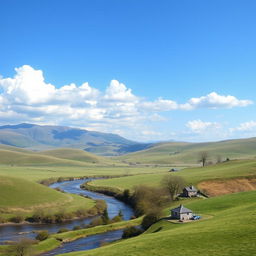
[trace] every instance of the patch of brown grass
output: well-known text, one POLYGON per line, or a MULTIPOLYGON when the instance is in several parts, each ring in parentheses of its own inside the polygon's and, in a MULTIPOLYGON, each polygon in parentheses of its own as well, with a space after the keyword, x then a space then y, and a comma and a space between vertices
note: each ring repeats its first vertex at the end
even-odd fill
POLYGON ((198 187, 202 190, 206 192, 209 196, 216 196, 233 193, 248 191, 256 190, 256 177, 252 177, 254 178, 239 178, 227 180, 216 180, 204 181, 200 183, 199 183, 198 187))

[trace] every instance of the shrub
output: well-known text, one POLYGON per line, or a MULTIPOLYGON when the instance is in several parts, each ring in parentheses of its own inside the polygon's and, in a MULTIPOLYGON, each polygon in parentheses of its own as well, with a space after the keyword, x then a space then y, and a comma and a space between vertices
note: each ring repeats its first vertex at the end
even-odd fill
POLYGON ((107 209, 105 209, 102 216, 102 221, 104 225, 105 223, 105 225, 109 223, 109 218, 107 209))
POLYGON ((12 222, 16 223, 20 223, 24 221, 24 217, 22 216, 13 216, 15 217, 11 217, 10 220, 12 222))
POLYGON ((30 219, 31 222, 42 222, 43 218, 44 218, 45 214, 42 210, 36 210, 35 212, 30 219))
POLYGON ((56 213, 54 217, 55 217, 55 223, 62 223, 65 219, 65 214, 63 213, 56 213))
POLYGON ((140 229, 136 227, 129 227, 125 229, 124 228, 122 238, 124 239, 137 236, 141 234, 143 231, 140 229))
POLYGON ((111 221, 112 223, 117 222, 119 222, 123 220, 124 219, 120 216, 118 215, 114 217, 111 219, 111 221))
POLYGON ((96 203, 95 208, 96 208, 98 213, 103 212, 106 208, 106 204, 104 200, 97 200, 96 203))
POLYGON ((49 236, 49 235, 48 231, 44 230, 46 231, 41 231, 37 234, 36 239, 37 240, 41 241, 46 240, 49 236))
POLYGON ((88 211, 86 209, 82 208, 78 209, 76 212, 76 216, 79 217, 86 217, 88 215, 88 211))
POLYGON ((8 254, 6 255, 21 256, 26 256, 35 255, 33 253, 32 245, 35 244, 35 241, 28 239, 21 239, 20 241, 16 242, 11 246, 8 247, 7 252, 8 254))
POLYGON ((144 186, 139 186, 135 187, 133 197, 132 195, 131 202, 135 209, 135 214, 136 216, 140 216, 144 214, 146 214, 152 211, 152 209, 158 208, 159 210, 165 204, 168 199, 166 190, 161 189, 153 187, 146 186, 142 185, 144 186))
POLYGON ((73 230, 77 230, 81 229, 81 227, 77 225, 73 227, 73 230))
POLYGON ((93 219, 89 225, 91 227, 102 225, 103 225, 103 221, 101 217, 96 217, 98 218, 93 219))
POLYGON ((150 213, 146 215, 145 215, 142 221, 141 225, 144 230, 148 229, 148 228, 159 220, 159 215, 160 215, 158 211, 155 211, 150 213))
POLYGON ((58 183, 65 181, 65 178, 63 177, 59 177, 57 180, 58 183))
POLYGON ((59 230, 57 233, 61 233, 68 232, 70 230, 66 228, 62 228, 60 229, 59 230))
POLYGON ((123 201, 127 203, 131 202, 130 201, 131 195, 130 194, 130 190, 129 189, 125 189, 123 193, 123 201))
POLYGON ((42 218, 42 222, 45 223, 49 223, 50 224, 55 223, 56 219, 57 218, 53 215, 47 215, 48 216, 45 216, 42 218))
POLYGON ((91 216, 97 215, 98 211, 97 211, 96 207, 92 207, 94 208, 90 208, 87 212, 88 212, 88 215, 93 215, 91 216))

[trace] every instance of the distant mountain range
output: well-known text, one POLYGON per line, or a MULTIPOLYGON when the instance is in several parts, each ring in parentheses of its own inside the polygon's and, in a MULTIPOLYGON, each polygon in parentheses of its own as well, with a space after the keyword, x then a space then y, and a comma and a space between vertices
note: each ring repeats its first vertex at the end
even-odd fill
POLYGON ((115 155, 119 155, 149 148, 153 144, 147 143, 140 143, 126 139, 118 135, 109 133, 104 133, 68 127, 62 126, 39 125, 24 123, 16 125, 8 125, 0 126, 0 143, 6 145, 19 147, 34 150, 42 150, 58 148, 77 148, 100 155, 104 155, 108 156, 115 155))

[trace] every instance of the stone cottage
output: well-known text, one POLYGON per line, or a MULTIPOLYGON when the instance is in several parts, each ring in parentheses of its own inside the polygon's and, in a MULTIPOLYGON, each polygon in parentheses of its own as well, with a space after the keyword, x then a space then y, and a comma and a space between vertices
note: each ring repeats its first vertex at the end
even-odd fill
POLYGON ((196 197, 198 195, 198 191, 192 184, 191 186, 185 187, 183 190, 182 196, 187 197, 196 197))
POLYGON ((182 205, 179 206, 179 207, 172 209, 171 210, 171 217, 172 219, 185 220, 189 220, 193 218, 193 214, 192 210, 191 210, 187 208, 182 205))

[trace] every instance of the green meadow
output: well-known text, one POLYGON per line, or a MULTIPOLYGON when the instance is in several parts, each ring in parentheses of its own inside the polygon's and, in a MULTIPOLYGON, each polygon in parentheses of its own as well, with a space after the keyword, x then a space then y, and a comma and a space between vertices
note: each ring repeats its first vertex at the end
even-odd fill
MULTIPOLYGON (((256 176, 256 160, 234 160, 227 162, 209 166, 205 167, 189 168, 183 169, 177 172, 172 172, 171 174, 183 177, 187 182, 189 184, 193 184, 195 185, 202 181, 208 180, 219 179, 228 179, 240 177, 251 176, 256 176)), ((133 176, 121 177, 112 179, 100 180, 94 181, 90 183, 91 185, 105 187, 113 187, 117 188, 121 190, 128 189, 133 189, 133 187, 141 184, 153 186, 159 186, 163 178, 168 172, 169 168, 165 168, 165 171, 160 172, 146 175, 144 174, 133 176)))
POLYGON ((162 220, 155 224, 146 232, 138 237, 132 238, 115 243, 93 250, 81 252, 75 252, 61 255, 70 256, 94 256, 98 255, 111 256, 139 256, 150 255, 154 256, 171 255, 175 255, 182 256, 187 255, 196 256, 200 255, 213 256, 250 256, 255 254, 256 248, 256 237, 255 233, 256 217, 255 211, 256 207, 256 191, 251 192, 245 192, 202 200, 196 200, 186 204, 185 206, 191 209, 195 212, 203 216, 202 220, 185 223, 173 223, 166 220, 162 220))
POLYGON ((71 213, 81 209, 87 210, 91 208, 95 205, 94 201, 77 195, 73 195, 65 193, 60 192, 37 183, 20 178, 8 177, 4 176, 0 176, 0 194, 2 195, 0 198, 0 217, 3 222, 9 221, 10 218, 16 216, 22 216, 23 218, 30 217, 36 212, 42 211, 46 214, 53 214, 63 212, 67 213, 71 213))
POLYGON ((0 147, 0 164, 6 165, 25 166, 84 166, 88 166, 98 164, 107 165, 114 164, 114 162, 104 157, 97 156, 79 149, 62 149, 50 150, 41 152, 37 152, 26 150, 18 150, 13 147, 8 147, 0 147))
POLYGON ((0 199, 0 215, 1 221, 5 222, 14 216, 30 217, 36 211, 42 209, 50 214, 62 211, 69 212, 75 211, 82 207, 88 209, 94 206, 94 201, 89 199, 74 195, 64 194, 37 183, 50 179, 54 181, 59 178, 98 176, 109 176, 132 175, 146 173, 156 173, 165 171, 165 168, 157 167, 135 166, 129 166, 125 164, 113 161, 108 158, 97 156, 81 150, 73 149, 58 149, 39 152, 40 153, 14 147, 1 145, 0 150, 0 194, 2 195, 0 199))
MULTIPOLYGON (((130 189, 137 185, 159 186, 163 177, 169 173, 172 165, 156 164, 129 164, 121 158, 107 158, 82 151, 73 149, 57 149, 39 152, 35 152, 8 146, 0 146, 0 153, 0 215, 0 219, 7 220, 11 217, 16 216, 29 217, 41 208, 50 213, 57 213, 61 211, 74 212, 82 206, 86 209, 90 209, 95 205, 95 201, 79 196, 60 192, 39 184, 40 181, 49 179, 56 180, 60 178, 98 176, 111 176, 110 179, 92 181, 90 184, 97 187, 113 187, 121 190, 130 189)), ((190 200, 182 200, 186 207, 203 216, 202 220, 185 223, 173 223, 163 219, 149 228, 146 232, 138 237, 122 240, 94 250, 64 254, 71 256, 92 256, 96 255, 113 256, 118 255, 131 256, 142 256, 146 255, 159 256, 172 254, 177 255, 235 256, 252 255, 256 251, 255 231, 256 217, 255 213, 256 205, 256 191, 238 193, 206 199, 190 200)), ((185 168, 181 167, 179 171, 170 173, 185 178, 187 183, 197 185, 202 181, 217 180, 223 181, 236 178, 256 176, 256 161, 253 157, 250 161, 243 159, 229 161, 204 167, 185 168)), ((60 239, 70 241, 78 238, 128 226, 129 222, 122 222, 114 224, 53 235, 48 239, 35 246, 38 252, 47 251, 61 245, 60 239)), ((176 202, 164 211, 164 216, 168 216, 170 208, 180 203, 176 202)), ((0 255, 5 255, 4 247, 0 247, 0 255)), ((141 220, 134 220, 131 224, 137 225, 141 220)), ((151 157, 147 153, 144 160, 151 157)), ((185 142, 183 146, 189 147, 185 142)), ((150 161, 155 159, 153 155, 150 161)))
POLYGON ((221 158, 223 161, 227 158, 234 159, 245 159, 254 158, 256 155, 256 138, 252 138, 248 139, 244 139, 223 141, 216 142, 198 143, 173 142, 165 143, 158 143, 147 149, 117 157, 113 158, 123 161, 132 163, 143 164, 168 164, 172 165, 177 164, 198 164, 201 152, 207 152, 209 156, 208 161, 216 162, 217 158, 221 158))

